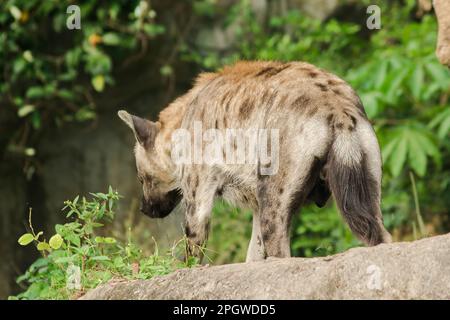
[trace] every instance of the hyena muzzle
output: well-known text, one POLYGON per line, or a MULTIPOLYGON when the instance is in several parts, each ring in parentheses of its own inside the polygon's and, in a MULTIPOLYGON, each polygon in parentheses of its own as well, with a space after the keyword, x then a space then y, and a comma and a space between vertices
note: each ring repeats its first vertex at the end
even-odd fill
MULTIPOLYGON (((190 91, 173 102, 160 113, 158 122, 153 122, 119 111, 119 116, 132 130, 136 138, 135 153, 138 177, 143 186, 142 211, 151 217, 161 218, 169 214, 181 200, 185 212, 185 229, 190 254, 202 256, 200 248, 207 240, 213 203, 216 197, 221 197, 235 205, 250 208, 253 212, 253 229, 246 261, 262 260, 266 257, 290 257, 290 227, 292 216, 306 203, 313 202, 323 207, 332 193, 340 211, 355 236, 368 245, 390 242, 390 236, 384 227, 380 208, 381 184, 381 158, 378 142, 358 96, 348 84, 338 77, 304 62, 239 62, 216 73, 203 73, 198 77, 194 86, 190 91), (276 173, 263 174, 265 168, 273 164, 260 161, 245 163, 231 163, 224 161, 209 163, 195 161, 179 163, 173 160, 174 133, 181 129, 195 137, 195 123, 201 123, 204 130, 213 129, 226 134, 230 129, 251 128, 277 130, 279 138, 276 143, 270 142, 266 148, 278 153, 276 173)), ((236 143, 226 146, 222 142, 218 148, 223 161, 226 157, 225 150, 236 149, 236 143)), ((200 141, 200 149, 210 143, 204 139, 200 141)))

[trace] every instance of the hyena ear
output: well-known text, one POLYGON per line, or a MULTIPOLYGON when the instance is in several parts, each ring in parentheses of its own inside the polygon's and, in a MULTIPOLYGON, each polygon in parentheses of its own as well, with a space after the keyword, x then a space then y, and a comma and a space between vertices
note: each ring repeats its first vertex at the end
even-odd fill
POLYGON ((148 120, 130 114, 124 110, 120 110, 118 113, 119 118, 123 120, 132 130, 134 134, 137 141, 145 148, 150 149, 154 144, 155 139, 158 132, 161 126, 159 122, 152 122, 148 120))

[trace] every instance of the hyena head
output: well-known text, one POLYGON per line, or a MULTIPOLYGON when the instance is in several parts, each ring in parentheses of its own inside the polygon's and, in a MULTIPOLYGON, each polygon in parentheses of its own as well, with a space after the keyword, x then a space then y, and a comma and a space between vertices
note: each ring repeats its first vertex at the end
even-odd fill
POLYGON ((143 189, 143 194, 141 204, 141 211, 145 214, 152 218, 163 218, 172 212, 181 199, 181 195, 175 187, 175 180, 170 173, 167 166, 163 162, 155 143, 160 129, 160 123, 147 120, 130 114, 122 110, 117 114, 132 130, 136 139, 135 150, 135 158, 138 178, 142 185, 143 189))

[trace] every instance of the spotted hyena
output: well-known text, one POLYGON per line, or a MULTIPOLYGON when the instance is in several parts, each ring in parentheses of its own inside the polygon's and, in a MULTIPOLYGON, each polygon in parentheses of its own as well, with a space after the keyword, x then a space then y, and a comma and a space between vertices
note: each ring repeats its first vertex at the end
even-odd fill
MULTIPOLYGON (((185 213, 185 230, 190 254, 201 255, 197 247, 205 245, 208 235, 212 207, 215 197, 221 197, 233 204, 253 210, 253 230, 247 254, 247 261, 259 260, 268 257, 290 257, 290 226, 292 217, 306 203, 313 202, 323 207, 332 193, 343 217, 354 234, 368 246, 390 241, 390 236, 384 227, 380 206, 381 158, 377 139, 364 111, 361 101, 353 89, 343 80, 310 64, 302 62, 239 62, 216 73, 203 73, 198 76, 192 89, 174 101, 160 113, 158 122, 153 122, 119 111, 119 116, 133 131, 136 138, 135 153, 138 177, 143 186, 142 212, 154 218, 162 218, 169 214, 181 200, 185 213), (254 162, 236 163, 217 161, 213 163, 189 161, 181 163, 174 161, 174 134, 181 131, 194 134, 196 123, 201 123, 203 130, 215 129, 224 133, 228 130, 250 128, 278 133, 278 141, 268 139, 267 147, 270 151, 276 148, 278 155, 276 169, 268 173, 263 173, 272 163, 262 162, 258 155, 254 162)), ((218 146, 225 160, 225 147, 223 143, 218 146)), ((206 147, 207 139, 200 142, 200 147, 206 147)), ((267 143, 256 138, 257 143, 267 143)))

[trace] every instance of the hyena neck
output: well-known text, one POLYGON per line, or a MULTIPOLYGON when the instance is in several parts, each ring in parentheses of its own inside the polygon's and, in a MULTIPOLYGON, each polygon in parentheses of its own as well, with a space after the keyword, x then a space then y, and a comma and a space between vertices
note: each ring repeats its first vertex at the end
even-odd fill
POLYGON ((159 120, 161 127, 156 139, 155 146, 163 165, 166 169, 166 174, 170 175, 174 181, 179 181, 179 177, 176 164, 173 161, 171 156, 172 146, 171 139, 175 130, 180 129, 190 102, 196 97, 203 86, 206 83, 217 75, 213 73, 202 73, 196 80, 194 87, 185 94, 176 99, 160 112, 159 116, 159 120))
POLYGON ((188 93, 178 98, 161 111, 159 115, 159 122, 161 123, 161 127, 155 142, 155 148, 162 165, 165 169, 167 175, 171 176, 171 179, 176 180, 177 176, 176 171, 176 166, 172 159, 171 154, 172 146, 171 141, 173 132, 181 127, 181 124, 187 108, 188 101, 190 97, 190 91, 188 93))

